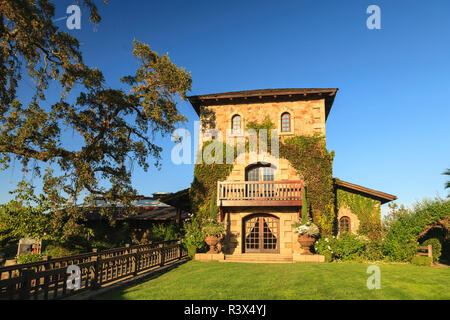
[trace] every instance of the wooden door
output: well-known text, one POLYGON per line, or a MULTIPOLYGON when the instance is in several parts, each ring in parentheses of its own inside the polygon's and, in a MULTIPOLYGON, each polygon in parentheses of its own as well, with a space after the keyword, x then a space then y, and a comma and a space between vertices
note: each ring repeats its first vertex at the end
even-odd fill
POLYGON ((251 253, 279 253, 279 218, 266 214, 260 214, 251 216, 244 220, 244 233, 243 231, 244 239, 244 252, 251 253))

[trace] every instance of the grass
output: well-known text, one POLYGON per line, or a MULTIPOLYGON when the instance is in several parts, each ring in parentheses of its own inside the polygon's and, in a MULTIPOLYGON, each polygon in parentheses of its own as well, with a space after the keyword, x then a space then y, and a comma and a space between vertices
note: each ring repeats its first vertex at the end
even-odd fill
POLYGON ((277 299, 290 300, 313 299, 450 299, 450 268, 434 268, 409 265, 395 265, 383 264, 379 265, 381 273, 381 289, 369 290, 366 285, 367 280, 370 274, 365 273, 369 264, 347 263, 334 263, 258 264, 206 262, 190 261, 162 275, 135 286, 110 292, 99 299, 158 300, 188 300, 192 299, 207 300, 247 300, 277 299))

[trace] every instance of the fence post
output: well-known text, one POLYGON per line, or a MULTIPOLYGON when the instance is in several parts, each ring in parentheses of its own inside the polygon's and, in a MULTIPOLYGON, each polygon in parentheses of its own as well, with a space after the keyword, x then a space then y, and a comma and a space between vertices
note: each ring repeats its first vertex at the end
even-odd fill
POLYGON ((161 268, 163 265, 164 267, 165 259, 164 244, 165 243, 163 243, 159 245, 160 249, 160 253, 161 259, 160 264, 161 268))
POLYGON ((428 257, 431 257, 432 261, 433 260, 432 245, 429 244, 428 247, 428 257))
POLYGON ((20 288, 19 299, 22 300, 27 300, 29 299, 31 279, 31 273, 34 271, 31 269, 24 269, 21 271, 23 278, 21 284, 21 290, 20 288))
MULTIPOLYGON (((48 300, 48 296, 49 280, 49 275, 45 275, 47 276, 44 276, 44 282, 43 286, 44 296, 44 300, 48 300)), ((44 266, 46 271, 50 269, 50 264, 48 263, 47 262, 44 266)), ((44 256, 43 259, 43 261, 48 261, 52 258, 49 256, 44 256)))
POLYGON ((179 250, 179 260, 183 259, 182 258, 182 245, 181 240, 178 240, 177 242, 179 250))
POLYGON ((95 254, 91 257, 91 261, 95 262, 94 263, 94 273, 91 285, 91 290, 95 290, 99 287, 99 283, 101 280, 101 278, 99 282, 99 278, 101 275, 99 268, 100 268, 99 260, 99 256, 95 253, 99 252, 97 248, 95 248, 91 251, 95 254))
POLYGON ((139 257, 138 248, 133 248, 132 250, 134 263, 133 264, 132 268, 133 274, 133 276, 136 276, 139 270, 139 257))

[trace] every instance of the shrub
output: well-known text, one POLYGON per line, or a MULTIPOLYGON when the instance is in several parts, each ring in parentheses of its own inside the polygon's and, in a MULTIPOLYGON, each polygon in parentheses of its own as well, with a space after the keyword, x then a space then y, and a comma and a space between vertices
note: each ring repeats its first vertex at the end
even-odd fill
POLYGON ((383 242, 379 240, 370 240, 366 245, 363 257, 367 260, 372 261, 379 261, 384 259, 383 248, 383 242))
POLYGON ((91 241, 91 246, 93 250, 95 248, 101 251, 102 250, 106 250, 110 249, 115 248, 114 244, 109 243, 109 242, 98 240, 95 240, 91 241))
POLYGON ((384 240, 383 250, 388 259, 392 261, 411 261, 417 251, 418 247, 417 241, 420 234, 427 226, 439 223, 441 220, 450 218, 450 199, 446 200, 440 198, 436 198, 431 200, 425 199, 415 204, 413 208, 409 209, 402 207, 391 206, 392 211, 385 224, 386 234, 384 240))
POLYGON ((153 241, 163 241, 176 240, 180 238, 180 232, 179 228, 176 223, 171 222, 173 223, 165 224, 153 224, 150 228, 150 230, 149 239, 153 241))
POLYGON ((362 257, 364 253, 366 245, 366 240, 362 237, 351 234, 351 233, 346 232, 342 234, 341 233, 340 237, 333 241, 334 245, 332 247, 336 258, 345 261, 356 260, 362 257))
POLYGON ((325 257, 325 261, 328 262, 332 262, 333 260, 333 253, 329 251, 324 252, 323 254, 325 257))
POLYGON ((91 248, 100 248, 100 246, 105 247, 105 249, 109 247, 120 247, 132 242, 131 236, 132 232, 127 222, 115 223, 112 225, 103 221, 92 226, 91 232, 90 245, 91 248), (98 244, 94 245, 95 242, 98 242, 98 244))
POLYGON ((50 244, 48 245, 47 245, 44 251, 44 255, 50 256, 52 258, 58 258, 79 254, 85 252, 84 248, 80 247, 75 247, 70 248, 66 246, 59 244, 50 244))
POLYGON ((441 255, 442 246, 440 242, 437 238, 431 238, 422 243, 423 246, 426 246, 431 245, 432 247, 432 252, 433 260, 434 262, 438 262, 441 255))
POLYGON ((0 248, 0 257, 2 257, 7 260, 8 259, 14 259, 17 253, 18 247, 17 242, 13 242, 15 243, 9 243, 1 247, 0 248))
POLYGON ((369 259, 366 254, 366 248, 369 241, 363 237, 351 234, 352 233, 342 233, 338 238, 334 237, 320 238, 315 244, 315 249, 317 253, 325 256, 326 261, 339 260, 345 261, 369 259))
POLYGON ((191 221, 184 221, 183 227, 185 234, 184 238, 182 240, 183 245, 185 246, 188 251, 189 257, 193 258, 196 252, 206 249, 205 236, 199 218, 193 217, 191 221))
POLYGON ((418 249, 417 241, 413 238, 409 237, 409 238, 404 235, 398 234, 398 238, 395 240, 395 234, 397 233, 392 233, 391 237, 386 238, 383 244, 383 251, 388 261, 410 261, 414 256, 418 249))
POLYGON ((30 263, 37 262, 42 260, 43 255, 38 253, 26 253, 28 254, 23 254, 18 257, 17 259, 17 263, 20 264, 30 263))
POLYGON ((325 237, 327 238, 321 238, 317 240, 314 246, 316 252, 321 255, 324 255, 327 262, 329 262, 333 261, 334 257, 334 253, 333 248, 335 244, 334 244, 336 240, 337 239, 329 237, 331 238, 325 237))
POLYGON ((417 256, 412 258, 411 263, 416 265, 423 266, 430 266, 432 261, 431 258, 432 257, 422 256, 417 256))

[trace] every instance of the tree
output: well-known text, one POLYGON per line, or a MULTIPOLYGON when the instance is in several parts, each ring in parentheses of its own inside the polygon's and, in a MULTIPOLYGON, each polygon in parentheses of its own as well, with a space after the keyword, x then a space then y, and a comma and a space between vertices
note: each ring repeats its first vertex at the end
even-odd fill
MULTIPOLYGON (((448 180, 445 185, 446 190, 447 189, 450 189, 450 180, 448 180)), ((450 176, 450 169, 448 169, 442 174, 449 176, 450 176)), ((448 196, 449 198, 450 196, 450 192, 448 196)))
POLYGON ((16 194, 16 199, 12 200, 8 203, 0 206, 0 244, 7 242, 17 241, 21 238, 28 237, 39 238, 43 239, 50 238, 53 233, 50 221, 51 217, 50 206, 46 197, 42 195, 38 197, 34 195, 33 188, 28 184, 21 182, 18 189, 10 193, 16 194))
MULTIPOLYGON (((191 74, 172 63, 167 55, 159 55, 142 42, 134 41, 133 55, 138 60, 138 68, 136 72, 121 79, 127 90, 108 88, 100 70, 84 65, 77 38, 59 30, 53 23, 54 5, 47 0, 0 0, 0 163, 3 169, 7 169, 15 158, 20 161, 25 172, 32 170, 33 174, 43 179, 43 190, 53 209, 60 213, 59 222, 76 225, 83 216, 82 208, 74 205, 82 193, 87 191, 90 197, 101 196, 107 200, 127 202, 137 194, 131 185, 132 164, 136 161, 146 172, 152 157, 154 165, 159 166, 161 148, 152 141, 156 133, 164 135, 172 132, 176 125, 185 121, 185 117, 178 112, 176 98, 185 99, 187 91, 191 89, 191 74), (31 79, 35 82, 34 94, 30 102, 20 98, 16 90, 23 84, 22 75, 31 79), (57 83, 61 88, 61 99, 55 103, 48 103, 45 95, 51 83, 57 83), (81 146, 75 146, 62 138, 65 129, 72 129, 80 138, 81 146), (78 94, 74 101, 67 98, 76 86, 78 94)), ((90 9, 90 22, 99 23, 100 17, 94 3, 89 0, 79 1, 90 9)))

